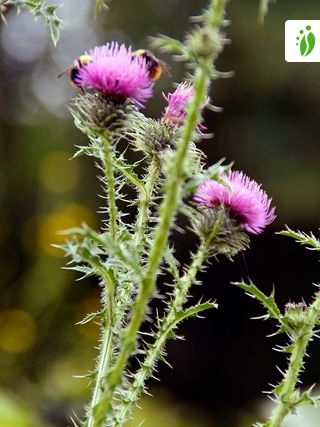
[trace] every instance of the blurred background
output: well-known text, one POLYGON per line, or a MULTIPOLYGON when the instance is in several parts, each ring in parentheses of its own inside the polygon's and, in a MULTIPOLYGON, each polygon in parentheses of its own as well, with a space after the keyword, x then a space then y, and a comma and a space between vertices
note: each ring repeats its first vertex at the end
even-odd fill
MULTIPOLYGON (((85 222, 98 228, 101 219, 97 214, 99 189, 94 166, 88 157, 69 161, 77 145, 85 144, 85 139, 73 125, 67 106, 76 91, 69 85, 67 77, 57 80, 56 76, 87 49, 110 40, 131 44, 136 48, 147 47, 147 36, 161 33, 182 39, 189 25, 188 18, 206 6, 207 0, 119 0, 112 2, 110 9, 95 21, 93 0, 66 0, 58 13, 65 23, 59 43, 54 47, 46 27, 25 11, 18 16, 13 9, 6 14, 8 25, 0 24, 0 39, 0 273, 1 296, 0 303, 0 427, 64 427, 71 424, 70 417, 74 411, 80 414, 91 393, 87 381, 73 378, 92 369, 98 334, 96 325, 74 326, 84 315, 98 307, 99 289, 95 281, 75 282, 75 274, 62 269, 66 260, 50 244, 61 240, 56 231, 85 222)), ((318 235, 320 204, 319 189, 320 179, 319 108, 320 102, 319 63, 286 63, 284 59, 284 24, 287 19, 316 19, 320 14, 320 1, 280 0, 271 6, 264 26, 257 23, 258 0, 231 1, 228 6, 228 16, 232 22, 226 31, 232 42, 219 58, 218 68, 223 71, 235 71, 234 78, 215 81, 211 95, 215 104, 225 108, 222 114, 206 113, 206 125, 216 136, 201 143, 210 164, 224 157, 263 185, 277 208, 277 219, 262 236, 252 238, 251 249, 245 253, 248 274, 263 291, 268 292, 275 286, 277 300, 282 308, 287 301, 309 300, 314 290, 312 283, 319 281, 319 263, 316 255, 301 248, 287 238, 274 234, 286 225, 318 235)), ((179 330, 187 340, 168 343, 168 359, 175 369, 160 364, 157 376, 163 381, 149 383, 154 399, 144 398, 134 420, 128 426, 135 426, 146 417, 145 427, 247 427, 270 410, 269 399, 261 393, 281 377, 275 366, 285 367, 284 356, 271 350, 273 345, 282 343, 282 337, 266 338, 274 329, 274 324, 249 318, 263 313, 259 305, 229 283, 247 274, 238 262, 230 263, 222 259, 211 265, 202 277, 205 286, 195 288, 195 294, 217 299, 219 309, 206 314, 206 319, 187 320, 179 330)), ((161 93, 171 91, 173 81, 180 82, 184 72, 182 63, 173 63, 169 56, 160 56, 171 66, 172 78, 164 77, 155 85, 155 96, 148 104, 146 114, 159 118, 164 105, 161 93)), ((320 380, 320 343, 316 340, 310 348, 303 381, 307 387, 320 380)), ((314 408, 306 408, 304 418, 288 418, 285 427, 316 427, 320 415, 314 408)), ((175 235, 180 261, 186 260, 195 242, 192 236, 175 235)))

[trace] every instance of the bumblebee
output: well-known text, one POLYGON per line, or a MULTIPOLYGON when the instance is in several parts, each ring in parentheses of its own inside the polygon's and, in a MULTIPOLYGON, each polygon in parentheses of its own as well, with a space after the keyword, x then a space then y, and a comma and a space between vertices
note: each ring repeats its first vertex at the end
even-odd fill
POLYGON ((152 53, 148 51, 143 49, 140 49, 134 52, 133 52, 132 56, 133 58, 139 56, 145 59, 150 79, 152 80, 156 80, 160 78, 162 74, 169 76, 170 74, 168 65, 165 62, 161 61, 155 57, 152 53))
POLYGON ((79 58, 74 61, 74 64, 62 71, 58 76, 58 78, 59 78, 64 75, 64 74, 69 73, 69 79, 71 84, 76 87, 81 88, 81 86, 76 80, 79 74, 79 69, 84 67, 86 65, 91 61, 92 61, 92 57, 89 55, 81 55, 79 58))

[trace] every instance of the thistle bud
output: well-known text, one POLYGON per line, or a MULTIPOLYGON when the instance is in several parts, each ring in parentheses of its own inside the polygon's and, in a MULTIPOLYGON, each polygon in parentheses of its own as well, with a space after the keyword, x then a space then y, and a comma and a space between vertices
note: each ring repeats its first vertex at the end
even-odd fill
POLYGON ((103 130, 113 131, 122 127, 125 120, 128 115, 132 110, 135 107, 126 100, 113 99, 109 97, 107 98, 99 93, 87 93, 81 94, 72 100, 71 111, 81 122, 85 126, 96 132, 103 130))
POLYGON ((301 303, 287 303, 285 307, 285 315, 287 322, 292 329, 297 333, 299 333, 304 327, 307 324, 308 320, 308 310, 307 305, 303 302, 299 302, 301 303))
POLYGON ((197 211, 194 212, 191 218, 192 228, 195 233, 203 240, 208 242, 209 248, 212 256, 222 254, 228 257, 232 258, 238 253, 247 249, 249 245, 249 237, 241 228, 232 217, 228 209, 223 206, 213 208, 209 210, 199 206, 197 211))
POLYGON ((206 26, 202 27, 196 27, 187 37, 186 44, 187 42, 187 49, 191 57, 193 57, 196 61, 200 61, 206 59, 210 59, 214 60, 218 55, 221 51, 223 47, 223 38, 221 34, 218 29, 214 30, 206 26))

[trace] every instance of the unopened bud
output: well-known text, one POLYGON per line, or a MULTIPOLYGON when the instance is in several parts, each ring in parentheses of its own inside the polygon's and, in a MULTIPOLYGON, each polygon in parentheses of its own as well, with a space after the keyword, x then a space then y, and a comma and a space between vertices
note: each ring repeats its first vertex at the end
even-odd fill
POLYGON ((218 29, 214 30, 206 26, 195 28, 192 33, 187 36, 187 46, 189 54, 197 61, 204 59, 215 59, 222 49, 223 45, 223 38, 221 34, 218 29))
POLYGON ((83 125, 95 131, 107 130, 112 131, 121 127, 126 119, 127 115, 134 107, 125 100, 121 99, 113 99, 109 97, 107 98, 100 94, 96 93, 87 93, 89 92, 79 95, 73 99, 71 109, 72 113, 83 123, 83 125))
POLYGON ((230 215, 228 208, 222 206, 209 209, 198 207, 198 210, 194 214, 192 221, 192 227, 196 234, 200 236, 202 240, 208 241, 212 254, 216 255, 221 254, 225 255, 230 258, 247 249, 250 241, 248 236, 230 215))
POLYGON ((303 301, 299 303, 287 303, 285 307, 285 316, 287 321, 289 325, 295 332, 299 332, 306 324, 308 321, 308 310, 306 305, 303 301))

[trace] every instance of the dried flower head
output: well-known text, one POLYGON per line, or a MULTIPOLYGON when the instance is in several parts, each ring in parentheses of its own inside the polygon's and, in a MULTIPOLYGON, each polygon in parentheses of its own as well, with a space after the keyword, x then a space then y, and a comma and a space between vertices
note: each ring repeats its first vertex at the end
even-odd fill
POLYGON ((186 116, 186 106, 191 99, 194 93, 194 90, 191 84, 185 82, 180 84, 174 92, 170 93, 166 96, 164 94, 164 97, 168 103, 163 114, 162 121, 168 125, 180 127, 184 124, 184 120, 186 116))
POLYGON ((207 180, 202 183, 197 190, 194 197, 195 201, 206 207, 210 208, 221 205, 225 206, 229 211, 231 217, 235 219, 238 225, 248 232, 255 234, 261 233, 265 227, 275 219, 275 208, 270 206, 272 201, 256 182, 248 177, 242 172, 234 171, 221 177, 231 186, 231 191, 224 185, 213 180, 207 180))
POLYGON ((146 60, 140 56, 132 56, 131 47, 127 48, 123 45, 119 46, 118 43, 112 42, 102 46, 96 47, 89 52, 91 60, 78 70, 78 75, 76 81, 82 88, 95 89, 105 96, 109 98, 123 102, 127 99, 131 99, 135 104, 141 107, 152 95, 152 90, 153 84, 149 76, 146 60))

